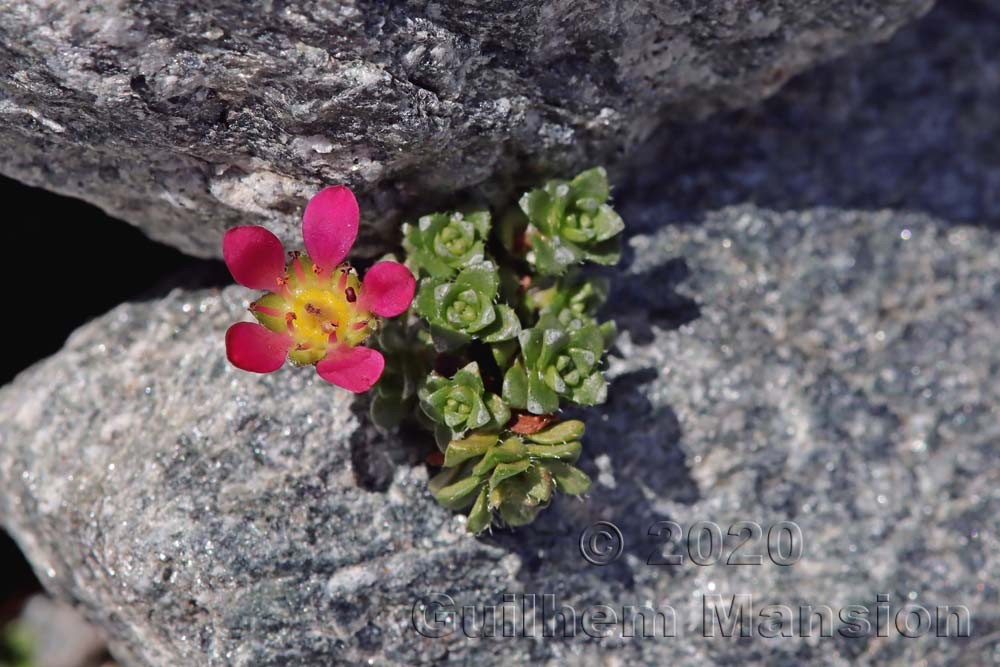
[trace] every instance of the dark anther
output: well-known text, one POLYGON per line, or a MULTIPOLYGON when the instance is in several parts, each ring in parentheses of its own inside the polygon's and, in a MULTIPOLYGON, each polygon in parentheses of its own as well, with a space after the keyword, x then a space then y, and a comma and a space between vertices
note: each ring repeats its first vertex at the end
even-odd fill
POLYGON ((357 298, 356 292, 353 287, 346 287, 345 294, 348 302, 352 303, 356 302, 357 298))

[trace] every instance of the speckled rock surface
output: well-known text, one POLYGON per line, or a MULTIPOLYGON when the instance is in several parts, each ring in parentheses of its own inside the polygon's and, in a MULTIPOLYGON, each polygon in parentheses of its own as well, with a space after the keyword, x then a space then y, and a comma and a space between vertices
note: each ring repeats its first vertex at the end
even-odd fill
POLYGON ((1000 228, 1000 113, 1000 60, 1000 3, 996 0, 953 0, 939 4, 926 17, 900 31, 889 43, 859 49, 844 58, 802 74, 766 102, 747 109, 719 115, 700 122, 680 121, 663 126, 629 164, 628 191, 618 190, 623 202, 639 202, 627 215, 631 229, 655 230, 667 223, 687 223, 723 206, 752 202, 776 210, 797 210, 819 206, 871 209, 888 208, 925 211, 946 220, 1000 228), (642 193, 658 192, 652 201, 642 193))
POLYGON ((218 256, 221 231, 237 223, 267 223, 287 242, 296 241, 298 216, 308 196, 324 183, 346 182, 361 194, 368 222, 361 249, 372 251, 395 231, 392 221, 402 209, 433 206, 437 197, 499 177, 613 162, 622 148, 646 133, 662 114, 687 118, 756 101, 811 64, 885 37, 930 6, 931 0, 764 2, 629 0, 509 0, 480 7, 458 0, 387 3, 373 0, 242 3, 145 0, 26 2, 0 1, 0 172, 20 180, 83 198, 141 227, 153 237, 199 256, 218 256))
POLYGON ((226 361, 222 341, 225 328, 245 314, 245 289, 231 288, 225 292, 175 293, 162 301, 125 305, 76 332, 63 353, 32 369, 2 391, 5 417, 0 435, 0 508, 47 587, 82 605, 89 618, 107 630, 115 656, 128 665, 215 665, 360 664, 373 653, 391 664, 432 664, 445 646, 408 640, 397 610, 427 586, 478 592, 504 582, 513 560, 504 552, 465 538, 459 520, 438 509, 425 491, 426 471, 421 467, 390 467, 388 457, 413 455, 358 428, 349 393, 328 386, 310 371, 258 376, 235 371, 226 361))
POLYGON ((240 312, 245 291, 176 293, 160 301, 128 304, 77 331, 67 348, 0 391, 0 515, 52 590, 76 603, 111 634, 114 653, 126 665, 474 665, 750 664, 774 666, 872 664, 988 665, 998 659, 994 635, 1000 628, 1000 486, 997 472, 1000 299, 1000 249, 993 233, 912 213, 811 210, 783 213, 740 206, 711 213, 702 224, 632 237, 628 268, 616 283, 613 313, 622 327, 611 369, 610 403, 589 413, 584 466, 597 482, 584 502, 561 499, 531 527, 475 540, 462 533, 462 519, 437 508, 423 488, 427 475, 414 443, 378 436, 363 424, 348 395, 318 382, 308 370, 253 377, 226 366, 221 332, 240 312), (763 604, 867 607, 874 625, 878 594, 888 594, 893 617, 903 604, 967 606, 973 622, 971 638, 903 638, 890 619, 886 637, 780 638, 704 638, 702 596, 752 594, 755 615, 763 604), (675 637, 625 637, 619 624, 599 628, 609 636, 541 637, 479 638, 483 607, 503 604, 503 594, 552 596, 580 614, 604 604, 621 617, 626 606, 675 610, 675 637), (762 565, 726 565, 739 540, 728 537, 720 564, 647 565, 662 544, 647 531, 661 520, 716 522, 724 534, 736 521, 757 521, 766 533, 740 553, 764 555, 762 565), (435 639, 412 627, 413 605, 440 592, 479 611, 465 628, 435 639), (620 557, 601 568, 583 560, 578 543, 581 531, 600 519, 617 524, 626 543, 620 557), (791 520, 801 528, 802 557, 788 567, 771 564, 765 544, 768 526, 791 520))

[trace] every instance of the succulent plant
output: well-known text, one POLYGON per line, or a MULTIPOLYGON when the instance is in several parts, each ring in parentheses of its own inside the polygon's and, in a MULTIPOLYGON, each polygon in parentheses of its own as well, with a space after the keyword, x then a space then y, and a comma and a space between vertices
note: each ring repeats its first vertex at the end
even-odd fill
POLYGON ((343 184, 323 189, 308 202, 303 215, 302 233, 305 250, 286 254, 279 238, 260 226, 237 226, 225 232, 222 255, 236 282, 264 293, 249 305, 256 322, 237 322, 226 332, 226 357, 240 370, 257 373, 274 372, 288 360, 295 366, 314 366, 322 379, 356 393, 371 391, 370 416, 375 425, 385 430, 412 424, 433 433, 440 451, 428 454, 427 464, 444 468, 430 481, 430 490, 441 505, 469 511, 468 528, 480 534, 496 520, 511 527, 530 523, 558 491, 576 496, 590 489, 590 478, 573 465, 581 454, 582 421, 558 421, 561 401, 590 406, 605 401, 607 388, 602 372, 603 355, 614 334, 614 322, 599 323, 595 314, 609 293, 606 281, 583 277, 575 266, 587 261, 609 264, 617 260, 622 221, 608 204, 609 188, 605 170, 595 167, 568 181, 552 181, 522 196, 518 206, 506 205, 494 226, 488 210, 431 214, 403 227, 404 264, 385 257, 361 275, 345 260, 358 234, 360 211, 354 194, 343 184))
POLYGON ((435 278, 448 278, 456 274, 463 268, 472 264, 480 263, 484 260, 485 242, 491 227, 489 211, 475 211, 467 214, 461 212, 432 214, 421 217, 416 225, 407 223, 403 225, 404 238, 403 243, 410 265, 435 278))
POLYGON ((480 533, 492 524, 495 512, 508 526, 521 526, 533 521, 538 512, 548 504, 556 491, 578 496, 590 488, 591 482, 588 476, 573 465, 580 455, 584 425, 581 421, 573 420, 554 424, 532 435, 511 435, 503 438, 495 431, 477 431, 463 439, 452 441, 445 452, 444 469, 429 482, 432 493, 443 506, 458 510, 469 508, 467 527, 471 533, 480 533))
POLYGON ((441 347, 452 347, 465 343, 474 338, 489 342, 497 342, 514 338, 521 331, 520 323, 513 309, 508 305, 496 303, 499 281, 497 267, 489 261, 463 268, 453 279, 430 278, 423 281, 416 298, 417 312, 430 323, 436 343, 441 347))
POLYGON ((599 167, 583 172, 570 181, 555 180, 525 194, 518 204, 528 219, 525 240, 530 249, 526 257, 542 275, 562 275, 571 266, 587 261, 603 264, 615 264, 620 256, 618 236, 625 226, 622 219, 607 202, 610 192, 606 171, 599 167))
POLYGON ((425 373, 414 398, 409 370, 386 374, 375 394, 372 410, 377 422, 396 420, 417 402, 416 419, 420 426, 433 432, 440 451, 428 455, 428 464, 444 467, 429 483, 434 497, 445 506, 469 511, 468 528, 475 534, 487 529, 495 520, 512 527, 530 523, 558 491, 575 496, 588 490, 591 480, 573 465, 581 451, 582 421, 559 421, 559 409, 564 402, 590 406, 605 401, 607 385, 602 372, 603 357, 615 331, 613 322, 598 322, 596 313, 608 295, 608 284, 600 278, 587 277, 575 266, 589 261, 607 264, 616 262, 622 221, 608 204, 609 186, 604 169, 587 170, 569 181, 553 181, 522 196, 519 207, 506 206, 494 225, 488 212, 432 214, 404 227, 406 265, 421 278, 411 312, 422 334, 415 339, 394 339, 387 335, 399 325, 390 325, 377 342, 393 365, 397 355, 415 354, 423 359, 413 373, 425 373))
POLYGON ((477 363, 473 362, 458 370, 450 379, 435 373, 431 374, 419 391, 420 405, 425 414, 438 425, 446 428, 438 430, 445 433, 448 441, 459 437, 468 431, 490 426, 498 430, 503 427, 510 418, 509 408, 499 396, 486 390, 477 363))
POLYGON ((376 345, 386 360, 385 369, 378 383, 373 387, 370 408, 370 415, 374 424, 381 429, 394 429, 408 416, 412 414, 418 399, 418 392, 431 370, 432 360, 430 337, 428 331, 405 316, 387 321, 375 337, 376 345))
POLYGON ((521 332, 519 339, 522 355, 506 372, 503 383, 502 396, 512 408, 526 409, 533 414, 545 414, 555 412, 559 406, 559 398, 564 397, 579 405, 594 405, 604 402, 607 392, 606 381, 600 367, 605 343, 601 330, 596 324, 588 323, 574 329, 567 330, 553 317, 543 317, 535 327, 521 332))
MULTIPOLYGON (((526 297, 529 307, 537 310, 541 318, 554 318, 565 329, 577 329, 587 324, 597 324, 596 313, 606 300, 609 288, 607 280, 593 277, 584 278, 576 274, 571 274, 558 280, 548 287, 529 290, 526 297)), ((602 335, 607 329, 606 341, 613 337, 614 329, 613 321, 597 325, 602 329, 602 335)))

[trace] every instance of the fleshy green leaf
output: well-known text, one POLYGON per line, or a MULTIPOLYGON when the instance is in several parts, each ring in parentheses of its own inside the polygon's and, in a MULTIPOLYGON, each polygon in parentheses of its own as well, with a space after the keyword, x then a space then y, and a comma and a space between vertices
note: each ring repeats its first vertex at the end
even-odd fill
POLYGON ((471 434, 465 438, 451 441, 445 453, 444 467, 453 467, 469 459, 484 455, 497 441, 499 437, 494 433, 477 432, 471 434))
POLYGON ((521 327, 520 322, 515 312, 511 307, 502 304, 496 306, 495 309, 497 316, 495 321, 480 333, 480 336, 485 342, 492 343, 509 340, 514 338, 521 332, 521 327))
POLYGON ((503 368, 509 367, 511 360, 517 352, 519 348, 517 340, 509 340, 491 344, 491 352, 498 367, 503 368))
POLYGON ((491 522, 491 512, 488 503, 488 488, 484 485, 480 492, 469 513, 467 521, 467 527, 468 531, 474 534, 478 534, 487 528, 491 522))
POLYGON ((377 427, 388 430, 396 427, 402 422, 411 406, 397 395, 385 396, 377 392, 372 397, 370 408, 370 416, 373 422, 377 427))
POLYGON ((527 435, 526 434, 525 438, 535 443, 542 444, 558 444, 581 439, 585 431, 585 424, 579 420, 570 420, 556 423, 536 433, 527 435))
POLYGON ((576 199, 584 199, 588 198, 596 201, 602 203, 607 200, 610 194, 606 170, 602 167, 595 167, 582 172, 574 177, 570 183, 573 194, 576 199))
POLYGON ((470 505, 474 500, 475 495, 482 483, 481 479, 475 476, 469 476, 447 485, 443 486, 432 492, 436 500, 442 505, 451 509, 462 509, 470 505))
POLYGON ((483 476, 489 473, 497 464, 502 463, 516 461, 525 457, 527 453, 525 446, 517 437, 511 437, 499 445, 493 447, 485 454, 483 458, 473 469, 473 474, 483 476))
POLYGON ((554 479, 550 472, 543 466, 533 466, 523 474, 528 486, 527 495, 530 499, 539 504, 547 503, 551 497, 554 484, 554 479))
POLYGON ((546 460, 556 460, 574 462, 579 458, 583 447, 579 441, 574 441, 556 445, 527 445, 526 448, 529 456, 539 459, 546 460))
POLYGON ((495 265, 489 261, 463 269, 459 274, 454 283, 456 288, 460 290, 471 289, 480 295, 485 295, 491 298, 495 295, 499 284, 499 277, 495 265))
POLYGON ((577 468, 566 463, 553 461, 545 463, 545 467, 550 471, 555 479, 558 490, 568 495, 579 495, 588 491, 591 485, 591 480, 587 475, 577 468))
POLYGON ((519 363, 510 368, 505 375, 502 388, 502 395, 505 401, 511 406, 518 409, 527 409, 528 385, 528 380, 523 366, 519 363))
POLYGON ((509 478, 519 474, 527 470, 531 467, 531 462, 528 458, 509 463, 501 463, 497 464, 489 481, 489 488, 493 489, 501 482, 509 478))
POLYGON ((548 414, 557 411, 559 405, 558 396, 538 375, 529 375, 526 408, 530 412, 534 414, 548 414))
POLYGON ((500 427, 504 426, 510 419, 510 411, 507 405, 500 396, 491 393, 487 395, 487 405, 491 414, 493 422, 500 427))

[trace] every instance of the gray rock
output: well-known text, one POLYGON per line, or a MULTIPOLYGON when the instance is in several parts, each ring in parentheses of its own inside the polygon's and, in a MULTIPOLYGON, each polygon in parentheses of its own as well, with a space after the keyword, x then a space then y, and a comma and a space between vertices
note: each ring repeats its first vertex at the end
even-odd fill
POLYGON ((0 83, 0 172, 26 182, 83 198, 142 228, 154 238, 199 256, 218 256, 220 232, 237 223, 266 223, 296 246, 299 212, 310 194, 324 184, 346 182, 362 196, 367 221, 361 250, 371 252, 396 239, 396 219, 402 210, 435 206, 439 198, 494 178, 514 178, 614 161, 621 149, 643 137, 662 115, 687 118, 756 101, 808 66, 889 34, 930 7, 931 0, 765 3, 610 0, 509 1, 480 8, 459 0, 388 3, 373 0, 245 3, 144 0, 25 2, 0 0, 0 56, 6 72, 0 83))
MULTIPOLYGON (((174 293, 162 300, 124 305, 76 332, 64 351, 26 372, 0 394, 0 514, 52 591, 81 605, 111 635, 114 654, 127 665, 378 665, 627 664, 988 664, 998 659, 995 638, 1000 628, 1000 498, 997 480, 1000 254, 996 237, 985 229, 951 225, 916 212, 815 210, 782 213, 742 206, 711 213, 701 226, 680 226, 631 238, 629 266, 616 282, 613 312, 622 328, 610 367, 613 383, 608 404, 586 414, 589 429, 583 465, 597 482, 584 502, 560 498, 533 526, 476 540, 463 534, 463 520, 436 507, 426 491, 420 443, 379 436, 359 420, 363 407, 302 369, 261 377, 235 371, 223 360, 222 331, 240 313, 245 291, 174 293), (903 638, 889 620, 888 638, 702 638, 702 596, 751 594, 756 614, 764 604, 804 605, 866 606, 874 623, 878 594, 888 594, 893 615, 905 604, 968 606, 973 638, 903 638), (543 636, 540 624, 526 626, 535 637, 468 638, 460 628, 440 638, 424 637, 411 626, 414 604, 439 592, 474 608, 503 604, 503 595, 547 595, 579 612, 608 604, 620 619, 605 638, 543 636), (763 565, 697 564, 652 565, 663 542, 647 532, 662 520, 718 523, 724 533, 737 521, 757 521, 766 532, 740 552, 763 555, 763 565), (675 609, 676 638, 623 637, 620 614, 627 605, 675 609), (601 568, 583 560, 578 542, 582 531, 599 520, 617 523, 625 540, 622 556, 601 568), (803 550, 800 560, 784 567, 771 562, 766 549, 767 528, 789 520, 801 527, 803 550)), ((480 631, 484 617, 465 614, 470 635, 480 631)), ((729 537, 722 552, 727 560, 741 540, 729 537)))
POLYGON ((49 589, 81 604, 92 621, 107 630, 115 656, 128 665, 217 665, 360 664, 373 655, 402 664, 431 664, 446 646, 411 641, 397 610, 426 587, 473 594, 505 583, 515 560, 503 551, 464 537, 462 521, 439 509, 425 491, 427 472, 401 444, 360 430, 349 394, 321 381, 312 371, 289 369, 264 377, 238 372, 225 359, 222 337, 227 325, 244 315, 246 290, 234 287, 222 292, 175 292, 163 300, 125 305, 77 331, 60 354, 28 371, 0 393, 5 417, 0 435, 0 510, 49 589), (399 467, 387 468, 385 457, 398 457, 399 467), (390 468, 391 480, 371 472, 390 468))
POLYGON ((889 43, 860 49, 844 58, 800 75, 765 103, 743 110, 721 114, 700 122, 678 121, 662 126, 628 164, 627 189, 618 191, 622 202, 638 202, 626 215, 632 229, 652 231, 666 223, 691 221, 721 207, 749 202, 780 211, 817 207, 920 210, 946 220, 1000 228, 1000 113, 1000 67, 994 54, 1000 52, 1000 3, 996 0, 957 0, 938 4, 928 16, 900 31, 889 43), (655 200, 643 195, 656 191, 655 200))
POLYGON ((73 608, 43 595, 35 595, 27 603, 18 620, 19 629, 32 641, 32 664, 47 667, 100 667, 106 664, 106 650, 103 637, 97 629, 83 620, 73 608))

